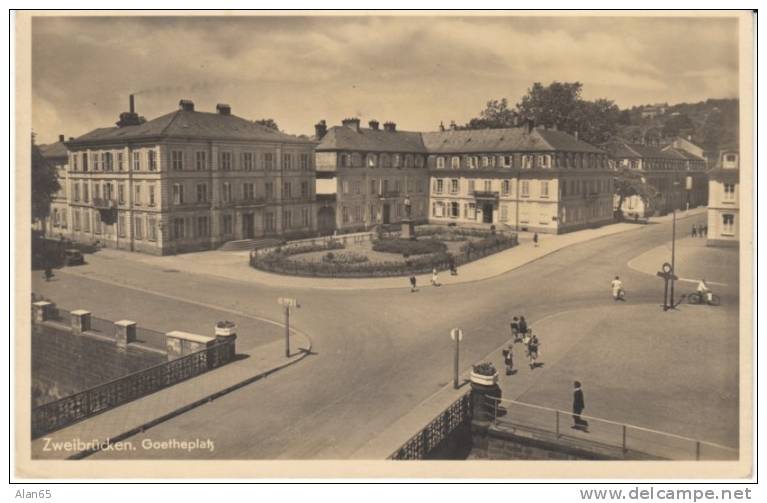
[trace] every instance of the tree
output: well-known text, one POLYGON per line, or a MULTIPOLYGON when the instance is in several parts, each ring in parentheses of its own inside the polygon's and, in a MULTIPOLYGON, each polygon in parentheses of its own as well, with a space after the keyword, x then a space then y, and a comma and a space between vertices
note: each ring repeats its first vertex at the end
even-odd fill
POLYGON ((717 151, 724 135, 724 122, 720 109, 715 107, 708 115, 702 127, 702 132, 703 146, 705 150, 713 152, 717 151))
POLYGON ((665 123, 662 130, 663 136, 668 138, 675 137, 687 132, 694 130, 695 126, 689 116, 680 112, 678 115, 671 116, 665 123))
POLYGON ((525 118, 534 119, 536 124, 548 127, 557 127, 565 131, 576 131, 578 126, 578 111, 582 86, 581 82, 561 83, 556 81, 545 87, 539 82, 534 83, 516 106, 518 113, 525 118))
POLYGON ((459 129, 493 129, 514 127, 518 116, 518 112, 508 107, 508 101, 505 97, 500 100, 491 100, 487 102, 485 109, 481 111, 479 117, 471 119, 467 124, 459 129))
POLYGON ((269 118, 265 119, 260 119, 253 122, 256 124, 261 125, 274 130, 276 131, 280 131, 280 130, 277 124, 273 119, 269 118))
POLYGON ((616 132, 621 113, 620 109, 611 100, 603 99, 598 99, 592 102, 590 101, 578 101, 574 110, 573 115, 576 125, 576 129, 579 133, 579 137, 585 141, 594 144, 601 144, 608 141, 616 132))
POLYGON ((618 197, 617 211, 622 217, 622 206, 626 198, 634 196, 639 196, 645 204, 646 207, 651 207, 654 203, 658 194, 656 189, 647 183, 645 181, 641 174, 626 167, 620 167, 614 178, 614 187, 615 193, 618 197))
POLYGON ((53 195, 61 188, 58 179, 55 168, 43 156, 39 148, 35 143, 34 133, 31 138, 31 179, 32 201, 31 209, 33 221, 43 221, 49 216, 51 203, 53 195))

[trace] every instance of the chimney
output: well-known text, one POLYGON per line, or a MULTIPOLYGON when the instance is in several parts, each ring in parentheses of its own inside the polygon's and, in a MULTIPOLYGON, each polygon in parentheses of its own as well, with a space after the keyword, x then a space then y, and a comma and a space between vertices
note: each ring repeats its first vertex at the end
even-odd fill
POLYGON ((369 125, 370 129, 375 130, 379 130, 379 122, 376 120, 374 119, 369 121, 369 125))
POLYGON ((441 121, 439 125, 439 129, 442 133, 443 132, 445 131, 445 127, 443 122, 441 121))
POLYGON ((123 112, 119 115, 119 119, 116 124, 118 127, 133 126, 141 124, 141 121, 139 117, 135 112, 135 107, 134 96, 132 93, 129 97, 129 112, 123 112))
POLYGON ((388 121, 384 123, 384 129, 389 132, 395 132, 396 130, 396 123, 389 121, 388 121))
POLYGON ((325 136, 327 132, 327 128, 326 121, 323 119, 318 122, 314 127, 315 127, 315 135, 317 139, 321 139, 325 136))
POLYGON ((531 133, 532 131, 535 127, 535 123, 534 119, 530 118, 529 117, 526 121, 526 128, 528 133, 531 133))
POLYGON ((59 142, 62 142, 62 144, 65 140, 65 135, 61 134, 59 136, 59 142))
POLYGON ((219 114, 222 115, 231 115, 231 107, 227 104, 222 104, 220 103, 216 105, 216 109, 219 114))
POLYGON ((457 128, 457 126, 454 120, 451 120, 450 125, 450 130, 456 130, 457 128))
POLYGON ((359 132, 360 127, 360 120, 357 118, 347 118, 342 120, 342 125, 351 129, 357 132, 359 132))
POLYGON ((134 96, 135 95, 131 94, 129 96, 129 113, 134 114, 135 112, 135 107, 134 96))
POLYGON ((194 105, 193 101, 185 99, 183 99, 179 101, 179 109, 183 110, 184 111, 194 111, 194 105))

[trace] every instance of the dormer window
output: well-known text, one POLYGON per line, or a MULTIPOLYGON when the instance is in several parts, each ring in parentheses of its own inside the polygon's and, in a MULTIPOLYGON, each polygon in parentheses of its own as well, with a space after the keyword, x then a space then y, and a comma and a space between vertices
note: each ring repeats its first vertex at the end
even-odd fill
POLYGON ((439 169, 444 169, 445 167, 445 158, 440 156, 436 158, 436 168, 439 169))
POLYGON ((460 167, 460 158, 457 156, 453 156, 451 159, 451 168, 454 169, 459 169, 460 167))

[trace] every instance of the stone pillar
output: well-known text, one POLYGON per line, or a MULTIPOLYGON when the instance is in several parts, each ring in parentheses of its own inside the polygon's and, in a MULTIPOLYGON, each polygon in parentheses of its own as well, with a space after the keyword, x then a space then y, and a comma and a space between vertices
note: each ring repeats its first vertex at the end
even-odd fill
POLYGON ((129 320, 121 320, 114 323, 115 327, 115 337, 118 346, 125 348, 127 345, 136 341, 136 322, 129 320))
POLYGON ((235 342, 237 337, 236 333, 237 329, 236 325, 232 327, 220 327, 216 326, 215 331, 216 344, 226 344, 230 343, 228 347, 228 351, 225 353, 219 353, 223 361, 215 362, 215 366, 233 361, 236 353, 235 348, 235 342))
POLYGON ((73 333, 79 335, 85 332, 90 330, 91 324, 91 312, 84 310, 75 310, 70 312, 71 318, 71 326, 73 333))
POLYGON ((49 320, 51 317, 53 305, 51 302, 43 301, 39 301, 32 304, 33 308, 33 322, 40 323, 49 320))
POLYGON ((213 337, 179 331, 166 332, 166 350, 168 360, 172 360, 212 347, 217 340, 213 337))
POLYGON ((408 218, 401 221, 401 239, 406 239, 415 240, 416 238, 414 226, 414 222, 408 218))

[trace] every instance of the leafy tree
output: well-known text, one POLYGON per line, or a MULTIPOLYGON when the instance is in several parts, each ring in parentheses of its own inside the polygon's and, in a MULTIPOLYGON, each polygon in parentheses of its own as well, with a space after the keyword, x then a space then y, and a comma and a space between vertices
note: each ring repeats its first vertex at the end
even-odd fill
POLYGON ((471 119, 462 129, 493 129, 513 127, 516 123, 518 113, 509 107, 507 98, 503 98, 500 100, 491 100, 487 102, 485 109, 481 111, 479 117, 471 119))
POLYGON ((724 122, 720 108, 714 108, 708 115, 702 127, 702 137, 704 150, 713 151, 717 151, 724 135, 724 122))
POLYGON ((280 131, 280 130, 277 124, 274 120, 270 118, 265 118, 267 119, 263 119, 255 120, 254 123, 260 125, 261 125, 274 130, 276 131, 280 131))
POLYGON ((622 206, 626 198, 634 196, 639 196, 647 207, 651 207, 655 202, 658 195, 657 190, 646 182, 639 172, 634 171, 627 167, 620 167, 614 178, 614 185, 615 193, 618 197, 617 210, 622 216, 622 206))
POLYGON ((555 127, 567 131, 575 131, 578 127, 578 111, 582 86, 581 82, 563 83, 555 81, 548 86, 544 86, 538 82, 534 83, 527 93, 516 106, 520 115, 527 118, 534 118, 536 123, 547 127, 555 127))
POLYGON ((585 141, 594 144, 600 144, 605 142, 615 135, 621 112, 619 108, 611 100, 603 99, 598 99, 592 102, 590 101, 579 101, 576 106, 573 114, 576 124, 576 129, 579 133, 579 137, 585 141))
POLYGON ((54 194, 61 188, 58 179, 55 168, 43 156, 39 148, 35 143, 34 133, 31 138, 31 163, 32 217, 34 221, 44 221, 46 217, 50 214, 51 201, 54 194))
POLYGON ((663 137, 675 137, 685 132, 694 130, 695 126, 694 124, 688 115, 680 113, 681 114, 672 116, 664 123, 662 130, 663 137))

